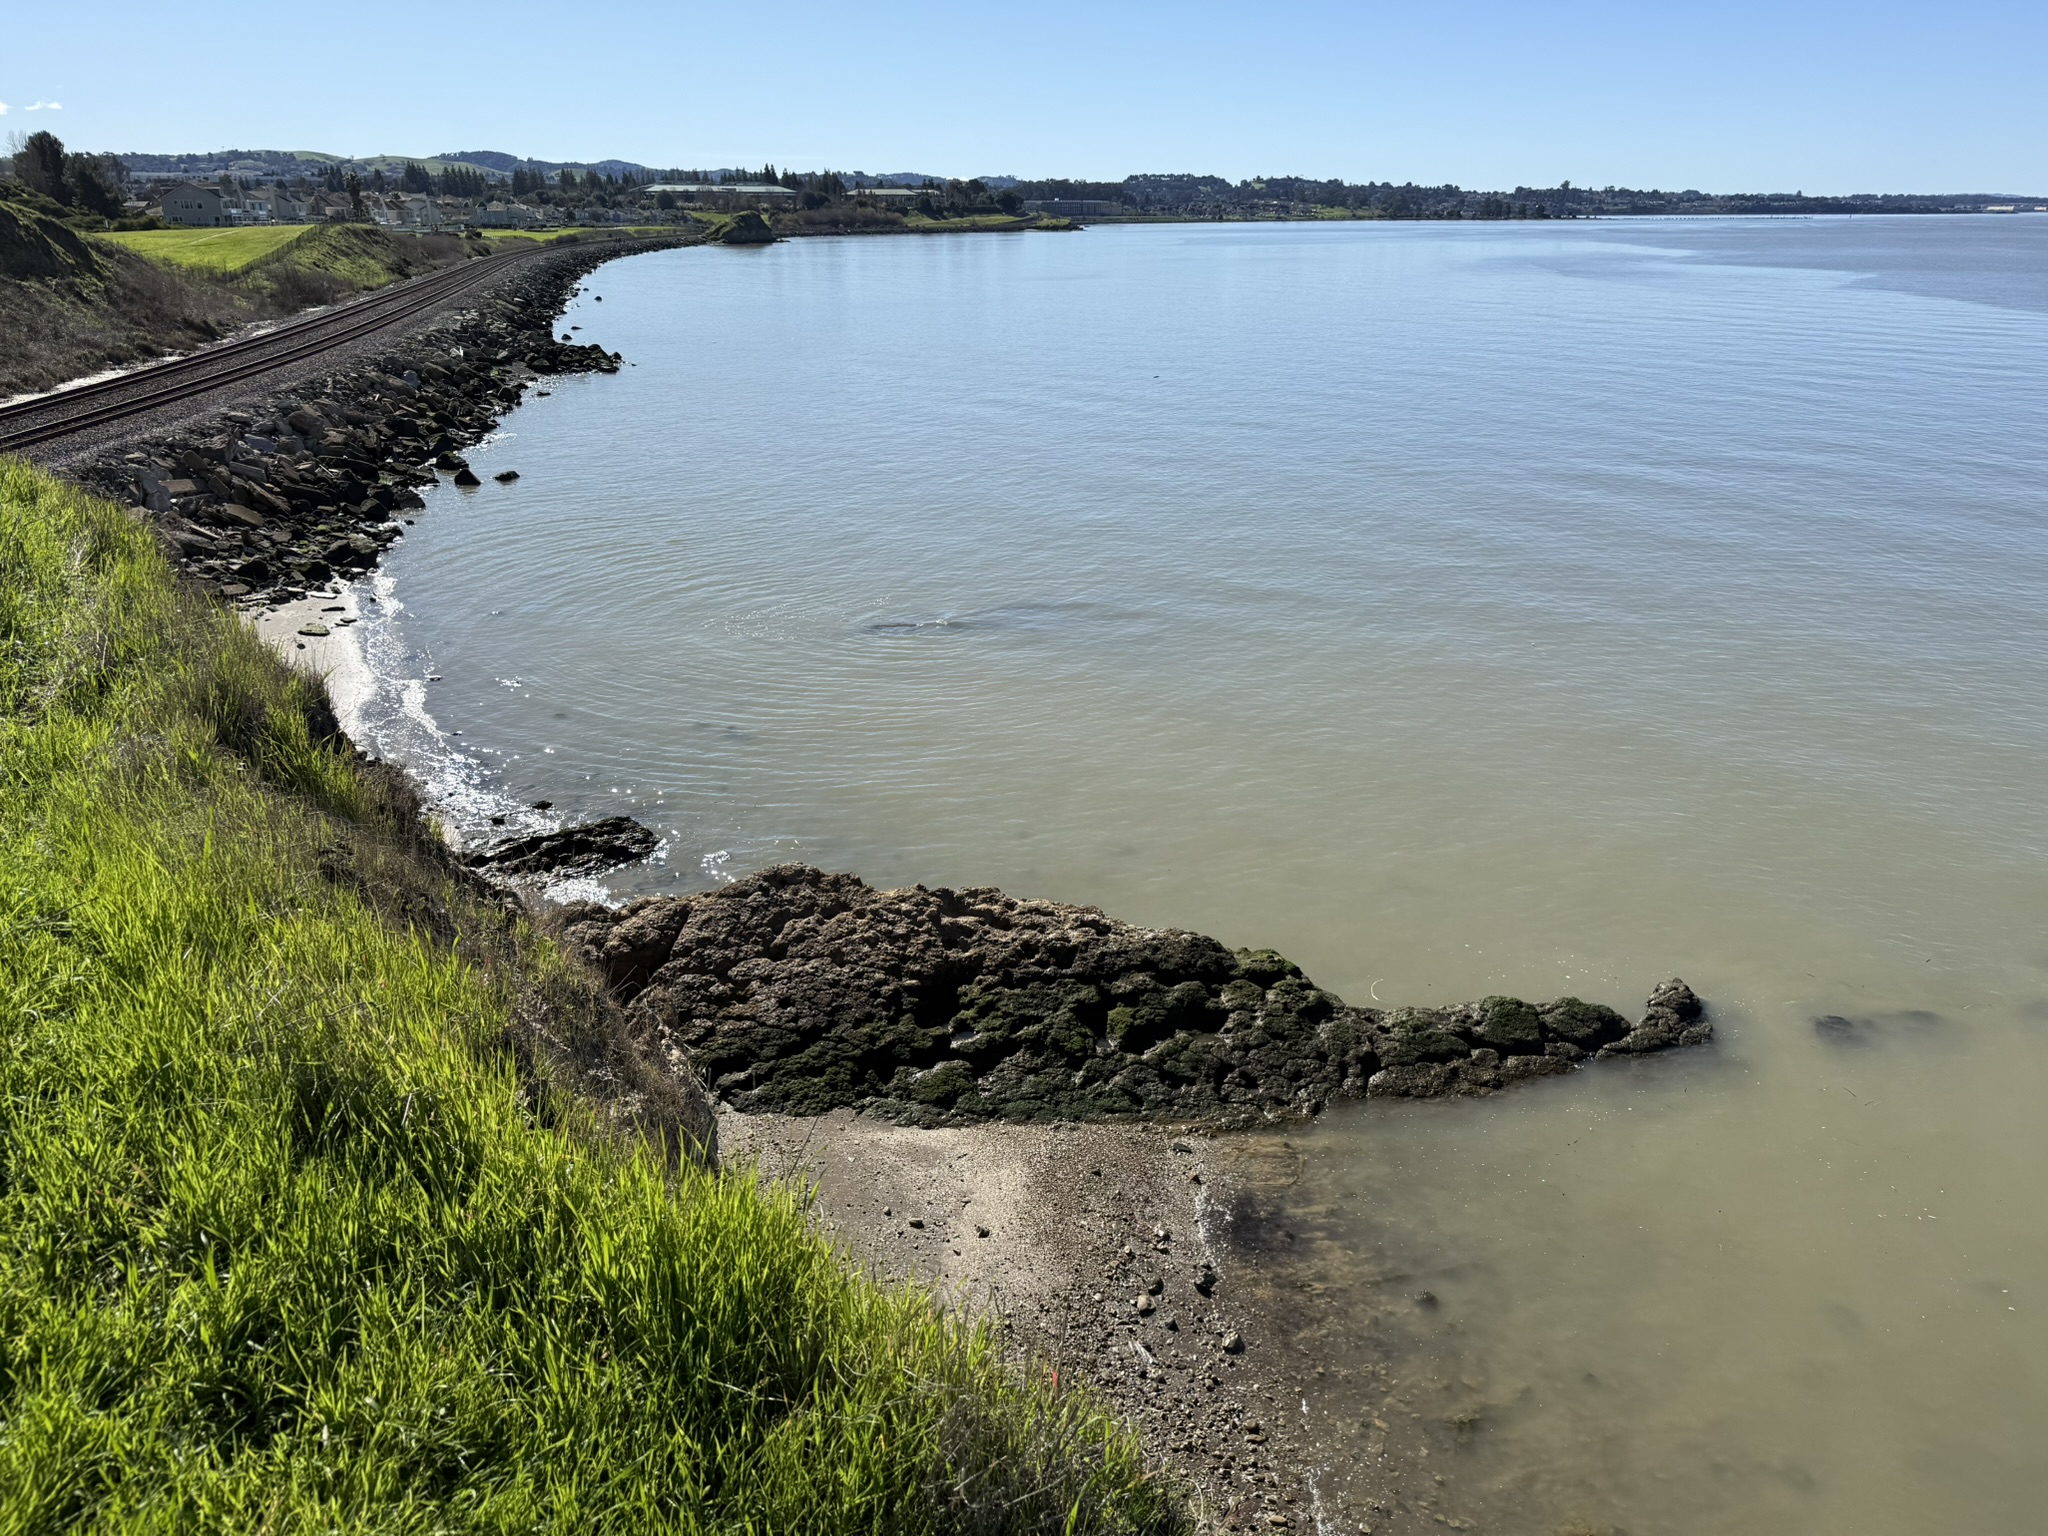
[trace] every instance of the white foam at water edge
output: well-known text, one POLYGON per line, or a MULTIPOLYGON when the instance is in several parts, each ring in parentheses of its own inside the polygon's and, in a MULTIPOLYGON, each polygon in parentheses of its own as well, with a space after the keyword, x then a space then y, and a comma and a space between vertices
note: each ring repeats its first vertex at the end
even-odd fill
MULTIPOLYGON (((364 602, 351 649, 357 659, 346 685, 346 703, 337 697, 337 711, 349 736, 375 755, 401 766, 421 784, 429 807, 451 845, 460 849, 508 836, 556 830, 560 820, 518 802, 488 783, 485 765, 461 749, 435 719, 430 706, 430 683, 439 677, 426 656, 409 651, 394 621, 405 612, 393 577, 380 570, 365 585, 374 602, 364 602)), ((603 894, 562 899, 607 899, 603 894)))
POLYGON ((589 901, 615 908, 623 904, 622 900, 613 896, 609 888, 594 877, 577 876, 548 882, 543 888, 542 895, 548 901, 560 904, 579 901, 589 901))
POLYGON ((365 610, 363 589, 359 586, 343 590, 339 600, 346 610, 345 616, 357 619, 354 627, 335 626, 336 633, 330 637, 330 651, 334 661, 325 676, 328 695, 342 730, 353 740, 361 740, 360 725, 364 711, 376 691, 377 679, 366 656, 362 626, 365 610))

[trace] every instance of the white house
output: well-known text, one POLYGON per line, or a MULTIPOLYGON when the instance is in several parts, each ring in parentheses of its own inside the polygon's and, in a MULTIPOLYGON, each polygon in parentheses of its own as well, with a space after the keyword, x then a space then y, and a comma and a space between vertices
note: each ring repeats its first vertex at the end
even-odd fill
POLYGON ((470 222, 479 227, 524 229, 538 226, 542 221, 539 211, 523 203, 495 201, 476 211, 470 222))
POLYGON ((242 195, 242 223, 303 223, 305 219, 305 199, 298 197, 282 186, 257 186, 242 195))

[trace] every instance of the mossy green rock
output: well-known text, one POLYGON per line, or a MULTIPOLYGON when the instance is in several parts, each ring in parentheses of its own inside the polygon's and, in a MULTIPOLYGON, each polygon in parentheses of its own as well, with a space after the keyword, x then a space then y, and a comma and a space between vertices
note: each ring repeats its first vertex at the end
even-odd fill
POLYGON ((745 210, 732 215, 720 223, 714 230, 714 238, 722 243, 730 245, 764 244, 773 242, 776 238, 775 232, 766 218, 759 211, 745 210))
MULTIPOLYGON (((1094 909, 1011 898, 993 889, 875 891, 854 876, 783 864, 701 896, 647 900, 618 913, 587 904, 564 911, 564 938, 605 973, 649 1049, 694 1071, 739 1110, 811 1114, 848 1106, 916 1125, 1142 1117, 1222 1123, 1313 1113, 1338 1095, 1424 1096, 1489 1092, 1524 1078, 1565 1070, 1591 1052, 1632 1039, 1632 1025, 1618 1014, 1570 999, 1541 1007, 1501 996, 1450 1009, 1353 1009, 1271 950, 1232 950, 1199 933, 1135 928, 1094 909)), ((1689 1022, 1665 1031, 1667 1044, 1698 1043, 1697 999, 1689 1022)), ((1692 995, 1677 982, 1660 991, 1676 1021, 1692 995)))

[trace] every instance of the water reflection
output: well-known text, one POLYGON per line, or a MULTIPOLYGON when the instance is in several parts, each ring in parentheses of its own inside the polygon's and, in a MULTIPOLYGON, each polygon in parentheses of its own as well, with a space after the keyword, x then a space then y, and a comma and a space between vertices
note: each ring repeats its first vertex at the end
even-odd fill
POLYGON ((619 263, 575 324, 638 367, 560 383, 472 458, 485 488, 437 495, 394 555, 368 645, 411 685, 360 710, 380 751, 424 765, 449 816, 638 814, 669 840, 670 860, 610 880, 613 896, 698 887, 786 857, 857 871, 879 884, 995 885, 1282 950, 1340 994, 1391 1003, 1574 994, 1627 1009, 1675 972, 1715 1009, 1718 1044, 1677 1061, 1602 1066, 1485 1101, 1349 1109, 1274 1146, 1238 1220, 1298 1325, 1302 1396, 1328 1447, 1330 1485, 1388 1531, 1465 1519, 1495 1531, 1859 1536, 2034 1529, 2048 1500, 2048 1331, 2040 1314, 2048 1088, 2048 693, 2048 221, 1860 220, 1806 223, 1154 228, 1023 239, 793 242, 746 254, 688 250, 619 263), (516 495, 489 485, 493 454, 522 470, 516 495))

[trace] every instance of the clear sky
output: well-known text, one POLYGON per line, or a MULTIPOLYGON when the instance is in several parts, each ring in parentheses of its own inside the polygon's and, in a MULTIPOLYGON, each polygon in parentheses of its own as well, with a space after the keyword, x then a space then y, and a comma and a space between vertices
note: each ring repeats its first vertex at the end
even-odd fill
POLYGON ((1113 178, 1140 171, 1318 175, 1498 188, 1573 183, 1739 190, 2048 192, 2048 0, 1923 0, 1920 4, 1747 0, 1521 5, 1452 0, 1381 3, 1124 3, 1114 0, 939 5, 902 0, 830 5, 791 0, 719 5, 600 0, 570 6, 521 0, 367 0, 326 8, 240 0, 81 0, 70 5, 15 5, 0 28, 0 134, 51 126, 74 147, 113 151, 308 148, 356 155, 493 149, 563 161, 619 157, 657 165, 754 165, 1113 178))

